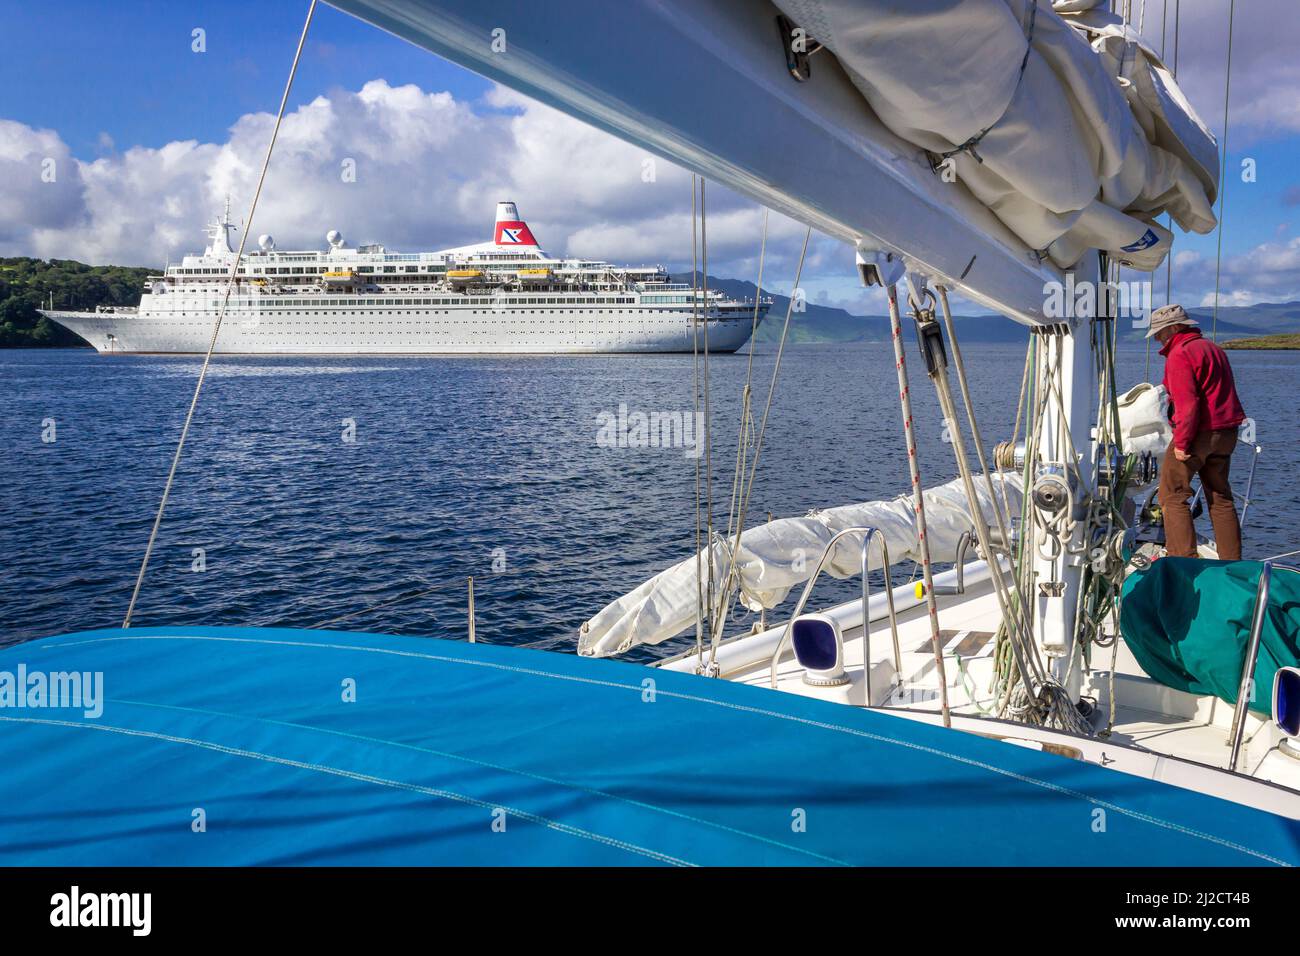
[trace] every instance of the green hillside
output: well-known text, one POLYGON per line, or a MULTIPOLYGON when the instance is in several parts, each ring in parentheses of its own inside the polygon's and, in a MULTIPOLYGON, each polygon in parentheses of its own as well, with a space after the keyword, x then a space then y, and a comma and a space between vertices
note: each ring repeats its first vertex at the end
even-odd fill
POLYGON ((160 269, 112 266, 90 266, 71 260, 18 258, 0 258, 0 347, 86 346, 82 339, 40 315, 37 310, 48 306, 52 294, 56 309, 91 310, 100 305, 138 305, 146 276, 159 273, 160 269))
POLYGON ((1277 334, 1275 335, 1263 335, 1249 338, 1237 339, 1221 343, 1225 349, 1262 350, 1300 350, 1300 334, 1277 334))

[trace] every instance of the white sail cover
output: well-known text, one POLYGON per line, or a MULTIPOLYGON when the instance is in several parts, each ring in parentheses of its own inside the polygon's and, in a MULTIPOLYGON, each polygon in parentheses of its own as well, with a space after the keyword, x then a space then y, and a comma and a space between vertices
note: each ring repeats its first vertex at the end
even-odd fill
POLYGON ((1217 223, 1212 209, 1219 175, 1218 146, 1154 51, 1116 17, 1102 9, 1106 0, 1031 0, 776 0, 778 7, 813 39, 832 51, 880 120, 900 137, 938 156, 969 143, 970 147, 951 156, 956 177, 1030 247, 1066 269, 1091 248, 1101 249, 1141 270, 1155 269, 1167 254, 1173 235, 1154 221, 1166 212, 1184 229, 1207 234, 1217 223))
MULTIPOLYGON (((919 560, 916 519, 910 494, 890 500, 843 506, 770 522, 743 532, 737 556, 741 601, 752 610, 778 606, 796 585, 808 580, 834 534, 851 527, 878 527, 886 540, 891 562, 919 560)), ((639 644, 657 644, 694 627, 697 614, 697 559, 693 555, 608 605, 581 627, 578 649, 579 655, 605 656, 620 654, 639 644)), ((924 492, 930 558, 937 562, 953 562, 962 533, 974 530, 963 483, 958 479, 924 492)), ((990 524, 996 526, 995 507, 1002 508, 1002 491, 1013 514, 1019 514, 1021 497, 1019 475, 994 476, 997 502, 990 501, 984 480, 977 476, 975 482, 981 510, 990 524)), ((825 570, 841 579, 861 573, 861 536, 849 535, 838 542, 825 570)), ((714 580, 721 581, 726 572, 726 549, 719 545, 713 549, 714 580)), ((878 537, 871 550, 872 568, 882 567, 878 537)), ((708 557, 702 550, 701 569, 707 568, 708 557)))

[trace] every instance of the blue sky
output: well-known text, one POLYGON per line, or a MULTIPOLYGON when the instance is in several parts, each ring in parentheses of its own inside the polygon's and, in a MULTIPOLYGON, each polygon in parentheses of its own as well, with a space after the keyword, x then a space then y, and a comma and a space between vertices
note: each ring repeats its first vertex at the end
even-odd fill
MULTIPOLYGON (((186 154, 210 163, 230 162, 219 153, 255 115, 275 108, 307 4, 303 3, 198 0, 36 3, 0 0, 0 52, 6 91, 0 118, 20 124, 30 136, 49 130, 91 181, 97 159, 123 180, 166 190, 169 145, 194 141, 212 148, 186 154), (155 165, 127 161, 135 149, 157 153, 155 165), (193 29, 205 30, 206 53, 192 51, 193 29)), ((556 139, 571 138, 560 125, 476 76, 323 4, 317 11, 289 110, 324 99, 357 101, 349 146, 364 149, 366 112, 384 108, 395 118, 412 105, 395 91, 411 85, 428 94, 447 92, 461 113, 424 101, 432 138, 440 115, 463 140, 438 146, 443 178, 427 186, 445 198, 413 223, 398 176, 370 187, 367 203, 347 210, 349 223, 319 223, 361 229, 404 249, 480 239, 475 203, 487 208, 493 187, 528 191, 514 197, 555 251, 658 259, 680 267, 689 239, 676 240, 666 209, 680 218, 690 206, 684 178, 668 174, 655 201, 622 205, 605 220, 600 206, 574 198, 572 215, 541 184, 516 181, 504 173, 472 190, 457 185, 484 164, 471 135, 488 141, 501 130, 476 127, 476 118, 524 116, 523 133, 544 139, 552 122, 556 139), (631 220, 639 221, 638 235, 661 238, 662 249, 620 239, 631 220), (603 237, 611 249, 591 248, 603 237), (371 81, 371 96, 356 98, 371 81)), ((1229 143, 1228 211, 1223 239, 1227 277, 1234 290, 1256 300, 1300 299, 1300 159, 1300 30, 1293 0, 1249 0, 1238 5, 1234 58, 1234 124, 1229 143), (1257 182, 1242 183, 1239 164, 1247 157, 1256 161, 1257 182), (1268 275, 1258 276, 1258 262, 1268 262, 1268 275)), ((146 237, 143 225, 122 228, 92 247, 66 225, 28 234, 0 224, 0 254, 99 255, 143 263, 192 250, 201 240, 196 224, 188 234, 177 226, 146 237)), ((1228 0, 1185 0, 1179 70, 1189 96, 1211 128, 1221 127, 1228 0)), ((856 286, 849 249, 825 239, 815 243, 808 284, 814 298, 862 311, 878 311, 856 286)), ((716 272, 750 278, 757 252, 753 203, 718 192, 718 216, 735 213, 734 246, 720 227, 716 272)), ((1195 298, 1205 294, 1207 268, 1212 286, 1216 235, 1177 238, 1175 285, 1195 298)), ((780 277, 799 239, 794 224, 776 224, 769 260, 780 277)), ((1146 34, 1157 47, 1164 10, 1170 10, 1165 42, 1172 61, 1172 0, 1147 0, 1146 34)), ((276 228, 315 238, 320 229, 281 210, 276 228)), ((414 157, 403 170, 416 177, 421 163, 414 157)), ((147 203, 175 202, 169 195, 154 195, 147 203)))
MULTIPOLYGON (((135 145, 159 147, 173 140, 195 139, 218 143, 241 114, 276 108, 308 5, 284 0, 119 0, 52 0, 42 3, 2 1, 6 95, 0 115, 34 126, 55 128, 79 157, 93 158, 100 149, 99 135, 106 132, 120 149, 135 145), (207 53, 199 56, 191 49, 193 29, 205 29, 207 53)), ((317 8, 289 106, 296 107, 333 88, 355 89, 380 76, 395 86, 414 83, 427 90, 448 90, 459 98, 479 98, 489 89, 489 82, 322 3, 317 8)))

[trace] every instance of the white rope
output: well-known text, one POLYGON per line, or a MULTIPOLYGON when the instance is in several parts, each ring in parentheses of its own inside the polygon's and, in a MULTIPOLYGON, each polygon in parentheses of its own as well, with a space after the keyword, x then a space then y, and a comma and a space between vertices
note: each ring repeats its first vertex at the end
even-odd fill
MULTIPOLYGON (((734 540, 728 549, 729 561, 725 578, 717 596, 716 623, 711 639, 713 649, 719 645, 731 604, 731 596, 737 583, 738 570, 733 557, 739 552, 742 523, 739 512, 749 453, 755 438, 752 411, 752 391, 753 363, 761 303, 769 213, 766 207, 763 212, 763 225, 760 244, 760 253, 745 382, 742 389, 736 460, 729 511, 726 537, 734 540)), ((710 658, 717 657, 715 649, 710 658)))
POLYGON ((777 385, 784 352, 788 338, 795 298, 798 293, 807 250, 810 241, 811 227, 807 227, 803 241, 785 317, 776 355, 768 392, 754 445, 754 452, 749 464, 749 475, 741 482, 744 486, 741 496, 736 527, 742 531, 752 495, 753 486, 765 436, 769 415, 777 385))
MULTIPOLYGON (((757 468, 760 458, 770 411, 777 386, 784 350, 787 343, 795 299, 798 292, 811 234, 810 225, 806 230, 787 307, 787 311, 776 355, 769 389, 755 443, 753 456, 750 462, 749 473, 741 496, 735 531, 735 540, 738 545, 744 526, 757 468)), ((711 663, 716 661, 717 650, 722 636, 720 631, 711 635, 711 663)))
POLYGON ((714 532, 713 527, 712 470, 711 406, 711 383, 708 324, 709 320, 707 236, 707 222, 705 180, 700 177, 700 242, 703 295, 702 309, 703 315, 703 379, 705 462, 705 500, 706 506, 705 523, 706 537, 709 544, 706 591, 709 629, 713 632, 715 619, 713 612, 714 596, 716 592, 715 565, 713 558, 714 532))
POLYGON ((776 356, 769 390, 760 424, 753 457, 740 511, 740 520, 742 524, 749 505, 754 480, 776 387, 784 351, 788 337, 795 297, 799 291, 799 285, 810 239, 811 227, 807 227, 803 242, 785 318, 776 356))
POLYGON ((748 451, 753 442, 752 415, 752 393, 753 365, 761 304, 766 245, 768 231, 769 211, 764 207, 757 281, 751 331, 749 342, 745 383, 742 392, 741 410, 737 454, 737 469, 733 481, 733 496, 728 523, 728 535, 732 534, 739 513, 740 495, 748 459, 748 451))
MULTIPOLYGON (((696 174, 692 173, 691 182, 692 302, 693 403, 693 411, 698 422, 700 411, 699 379, 699 351, 698 250, 696 174)), ((699 663, 703 664, 704 646, 703 642, 705 611, 701 552, 702 554, 701 473, 700 455, 694 456, 695 468, 695 485, 694 494, 697 601, 696 616, 696 647, 699 663)))
POLYGON ((1212 339, 1217 343, 1217 319, 1219 306, 1222 248, 1228 177, 1227 172, 1229 120, 1230 114, 1230 86, 1233 44, 1233 31, 1235 8, 1235 0, 1230 1, 1225 80, 1223 142, 1220 179, 1220 202, 1218 222, 1214 303, 1212 322, 1212 339))
POLYGON ((900 401, 912 488, 913 506, 917 524, 917 535, 935 664, 935 671, 939 688, 943 725, 950 728, 951 722, 942 644, 933 581, 917 446, 905 358, 901 338, 901 322, 896 285, 888 285, 886 290, 891 327, 891 337, 895 358, 900 401))
POLYGON ((240 243, 227 280, 220 308, 173 458, 122 627, 128 629, 140 593, 191 423, 193 418, 222 323, 226 313, 229 299, 238 271, 271 158, 316 5, 317 0, 311 0, 282 97, 240 243))
MULTIPOLYGON (((934 379, 941 410, 948 420, 954 453, 971 512, 972 526, 990 569, 995 594, 1024 682, 1041 679, 1041 674, 1032 669, 1029 662, 1033 660, 1033 629, 1023 615, 1024 603, 1013 599, 1013 592, 1006 582, 1001 562, 990 542, 989 528, 980 504, 945 369, 936 371, 934 379)), ((1005 519, 998 503, 983 446, 983 442, 970 393, 963 360, 945 286, 937 286, 944 325, 946 329, 973 442, 1003 545, 1010 548, 1009 515, 1005 519)))

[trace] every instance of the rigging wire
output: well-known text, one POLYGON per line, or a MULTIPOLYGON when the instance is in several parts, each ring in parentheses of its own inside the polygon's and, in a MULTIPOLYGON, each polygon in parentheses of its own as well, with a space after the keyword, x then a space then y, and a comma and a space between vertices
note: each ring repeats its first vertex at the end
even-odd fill
MULTIPOLYGON (((766 207, 763 211, 763 224, 760 245, 760 253, 745 382, 742 389, 735 469, 733 477, 726 536, 728 540, 734 539, 727 551, 732 559, 739 551, 740 543, 737 523, 743 482, 754 437, 752 409, 752 384, 753 362, 760 309, 769 215, 766 207)), ((715 619, 719 636, 725 628, 727 614, 731 605, 732 585, 737 576, 734 564, 729 564, 726 576, 719 591, 715 619)))
MULTIPOLYGON (((1002 618, 1014 634, 1013 646, 1023 682, 1028 685, 1034 678, 1022 656, 1021 644, 1032 647, 1032 626, 1027 626, 1018 604, 1011 599, 1011 592, 1004 578, 1000 557, 991 541, 991 530, 983 511, 975 485, 975 478, 967 454, 947 374, 947 367, 936 362, 936 370, 931 374, 942 413, 948 424, 950 439, 970 510, 971 524, 990 571, 990 578, 1002 618)), ((989 505, 995 516, 1001 541, 1006 543, 1010 538, 1008 527, 998 503, 983 447, 983 440, 973 406, 945 286, 937 285, 939 301, 968 422, 983 478, 989 495, 989 505)), ((922 315, 921 306, 915 306, 918 316, 922 315)), ((927 322, 934 321, 931 311, 927 322)))
POLYGON ((1223 140, 1220 176, 1220 206, 1217 233, 1217 242, 1214 302, 1212 328, 1212 340, 1217 342, 1217 319, 1219 306, 1222 246, 1228 177, 1227 172, 1230 94, 1235 0, 1230 0, 1225 82, 1223 140))
POLYGON ((798 293, 801 277, 811 233, 810 225, 806 230, 791 292, 773 369, 771 381, 755 444, 755 448, 744 493, 742 497, 738 522, 743 526, 752 493, 753 484, 762 448, 769 415, 775 392, 784 351, 787 343, 795 297, 798 293))
POLYGON ((764 207, 760 246, 760 253, 751 332, 749 342, 745 382, 742 391, 741 413, 737 455, 737 470, 733 482, 733 497, 728 522, 728 535, 732 533, 739 506, 739 492, 748 456, 748 449, 752 443, 752 394, 753 364, 761 303, 769 218, 769 210, 764 207))
POLYGON ((265 180, 290 93, 318 0, 311 0, 286 83, 242 235, 225 287, 221 304, 177 444, 128 607, 121 626, 128 629, 142 587, 172 486, 219 334, 253 221, 258 202, 265 180))
POLYGON ((714 532, 713 527, 711 405, 711 385, 708 325, 709 319, 707 235, 707 218, 705 188, 706 180, 700 177, 700 238, 703 299, 701 307, 703 314, 703 376, 705 463, 705 494, 706 500, 705 531, 709 549, 706 590, 708 622, 711 633, 714 627, 713 602, 715 591, 715 563, 713 559, 714 532))
MULTIPOLYGON (((700 382, 698 325, 699 319, 698 280, 698 251, 696 174, 692 173, 691 180, 692 301, 693 399, 695 420, 699 421, 700 409, 699 386, 700 382)), ((697 610, 696 617, 696 642, 698 658, 703 662, 704 605, 702 559, 701 467, 700 456, 695 455, 695 488, 694 493, 697 610)), ((713 551, 710 547, 710 560, 713 551)))
MULTIPOLYGON (((1178 68, 1180 44, 1180 22, 1181 0, 1175 0, 1173 63, 1172 75, 1176 81, 1178 74, 1178 68)), ((1171 304, 1172 296, 1172 265, 1173 257, 1172 248, 1166 258, 1166 284, 1165 305, 1171 304)), ((1146 342, 1146 373, 1143 377, 1150 381, 1151 338, 1147 337, 1146 342)), ((1164 40, 1162 36, 1162 62, 1164 58, 1164 40)), ((1172 231, 1172 213, 1169 218, 1172 231)), ((1166 0, 1166 16, 1168 1, 1166 0)))
MULTIPOLYGON (((742 533, 751 496, 757 467, 760 459, 768 420, 776 389, 784 352, 788 339, 795 299, 798 292, 811 234, 811 225, 806 230, 790 296, 787 303, 787 310, 777 351, 768 393, 754 446, 753 456, 750 461, 749 472, 741 497, 735 532, 737 542, 742 533)), ((716 662, 717 647, 721 639, 721 632, 711 633, 711 665, 716 662)), ((733 559, 729 574, 727 590, 737 570, 733 559)))

